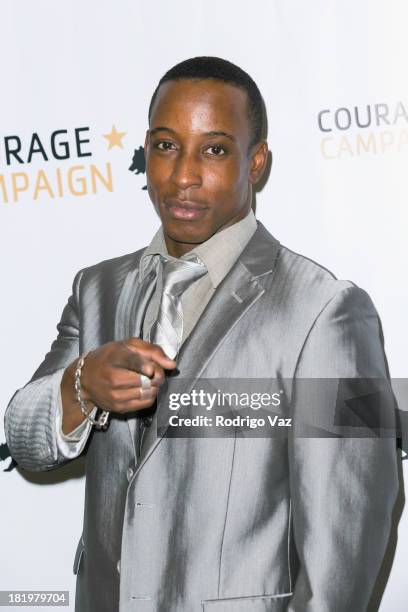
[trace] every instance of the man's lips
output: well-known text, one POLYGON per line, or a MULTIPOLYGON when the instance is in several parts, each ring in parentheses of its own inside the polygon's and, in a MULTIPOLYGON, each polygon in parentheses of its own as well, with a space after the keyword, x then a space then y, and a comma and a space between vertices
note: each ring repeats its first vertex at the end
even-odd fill
POLYGON ((205 213, 207 207, 197 203, 185 200, 181 201, 176 199, 169 199, 164 201, 164 204, 170 215, 174 218, 180 219, 193 220, 201 218, 205 213))

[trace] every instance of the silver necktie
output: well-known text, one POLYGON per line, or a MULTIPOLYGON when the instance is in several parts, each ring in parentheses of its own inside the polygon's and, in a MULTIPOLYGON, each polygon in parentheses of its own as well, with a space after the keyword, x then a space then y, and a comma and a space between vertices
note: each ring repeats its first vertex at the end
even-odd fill
POLYGON ((181 346, 183 335, 183 313, 181 301, 181 296, 188 286, 207 272, 207 268, 197 256, 192 256, 189 260, 174 259, 166 259, 162 257, 162 296, 158 316, 156 321, 153 325, 150 334, 150 338, 151 342, 160 345, 167 356, 173 359, 177 354, 181 346))
MULTIPOLYGON (((150 331, 149 338, 151 342, 159 345, 169 358, 175 358, 181 346, 183 335, 183 314, 181 300, 181 296, 188 286, 207 272, 207 268, 197 256, 193 255, 190 259, 184 260, 161 256, 158 278, 158 282, 162 281, 162 295, 157 318, 150 331)), ((138 458, 140 455, 146 427, 150 427, 153 417, 149 415, 137 419, 136 426, 136 445, 138 458)))

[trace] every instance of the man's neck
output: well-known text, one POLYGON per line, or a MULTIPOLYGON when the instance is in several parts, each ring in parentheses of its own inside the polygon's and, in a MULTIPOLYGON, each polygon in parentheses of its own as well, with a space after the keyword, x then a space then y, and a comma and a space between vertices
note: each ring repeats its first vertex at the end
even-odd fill
POLYGON ((163 227, 163 231, 164 238, 167 250, 170 255, 176 258, 179 258, 197 247, 201 244, 203 244, 212 238, 213 235, 217 234, 247 217, 249 213, 249 209, 245 213, 231 219, 226 223, 215 231, 214 234, 210 235, 204 240, 200 242, 194 243, 185 243, 177 241, 165 234, 163 227))
POLYGON ((181 257, 192 250, 196 247, 201 243, 193 244, 195 243, 187 243, 177 242, 173 240, 164 234, 164 238, 166 243, 167 250, 170 255, 176 258, 180 258, 181 257))

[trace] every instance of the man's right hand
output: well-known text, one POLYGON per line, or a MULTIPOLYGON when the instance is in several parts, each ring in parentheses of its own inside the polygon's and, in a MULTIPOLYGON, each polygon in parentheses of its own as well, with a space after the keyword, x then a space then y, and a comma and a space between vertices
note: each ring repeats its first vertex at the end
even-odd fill
MULTIPOLYGON (((147 408, 154 404, 159 386, 164 382, 165 370, 176 368, 176 362, 167 357, 160 347, 137 338, 130 338, 123 341, 115 341, 109 342, 90 352, 86 359, 82 370, 81 381, 82 397, 99 408, 122 414, 147 408), (142 400, 141 373, 151 378, 151 389, 149 398, 147 389, 143 389, 143 398, 142 400)), ((75 360, 64 372, 61 383, 61 392, 63 408, 62 431, 66 435, 72 431, 84 420, 84 416, 76 399, 74 388, 74 375, 78 360, 75 360)))

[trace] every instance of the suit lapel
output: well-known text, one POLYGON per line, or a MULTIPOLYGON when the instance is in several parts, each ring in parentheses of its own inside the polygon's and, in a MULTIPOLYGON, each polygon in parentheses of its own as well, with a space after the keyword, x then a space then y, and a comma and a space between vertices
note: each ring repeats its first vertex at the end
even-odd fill
MULTIPOLYGON (((216 291, 190 335, 184 343, 178 355, 177 362, 179 374, 177 378, 181 377, 186 380, 186 387, 182 391, 187 393, 193 388, 194 382, 201 374, 221 344, 225 340, 232 329, 265 292, 262 277, 273 272, 279 249, 279 243, 267 231, 262 224, 258 222, 258 228, 239 258, 216 291), (195 356, 192 360, 193 346, 195 356)), ((157 434, 157 410, 151 426, 145 433, 137 468, 139 470, 157 446, 165 433, 165 430, 157 434)), ((175 380, 170 376, 167 380, 166 388, 161 396, 158 408, 167 404, 169 395, 172 391, 175 380)))
MULTIPOLYGON (((115 323, 115 340, 122 340, 134 336, 141 337, 143 321, 147 306, 151 298, 155 288, 155 273, 153 269, 145 276, 143 282, 139 283, 139 268, 137 267, 128 272, 119 297, 117 308, 115 323)), ((135 441, 136 433, 136 418, 126 418, 135 454, 136 455, 135 441)))

